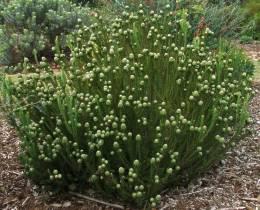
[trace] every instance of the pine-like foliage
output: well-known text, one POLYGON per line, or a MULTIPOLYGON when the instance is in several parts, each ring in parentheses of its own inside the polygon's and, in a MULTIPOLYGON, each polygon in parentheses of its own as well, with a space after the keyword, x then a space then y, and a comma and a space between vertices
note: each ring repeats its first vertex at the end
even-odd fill
POLYGON ((22 61, 25 56, 31 60, 44 55, 50 56, 51 48, 54 44, 56 36, 59 35, 65 34, 72 31, 79 22, 88 23, 88 9, 79 7, 67 0, 11 0, 0 12, 0 17, 2 24, 1 28, 0 45, 4 47, 0 54, 0 60, 1 64, 16 64, 22 61))
MULTIPOLYGON (((97 23, 77 29, 70 37, 69 46, 71 51, 70 60, 56 47, 55 60, 60 68, 61 72, 56 75, 44 59, 35 71, 42 72, 29 76, 22 76, 14 83, 7 79, 3 83, 1 93, 6 109, 14 120, 21 137, 21 159, 27 175, 36 183, 53 190, 84 190, 88 186, 108 196, 113 195, 121 199, 139 206, 156 206, 160 201, 160 193, 165 187, 186 184, 192 179, 198 176, 223 156, 228 149, 237 142, 248 116, 247 107, 251 91, 250 84, 251 79, 245 59, 242 55, 237 60, 233 50, 229 51, 223 45, 214 51, 206 46, 212 33, 208 28, 190 42, 188 15, 184 9, 174 13, 168 10, 148 13, 141 4, 137 12, 125 11, 109 24, 99 17, 97 23)), ((29 64, 23 68, 32 68, 29 64)))

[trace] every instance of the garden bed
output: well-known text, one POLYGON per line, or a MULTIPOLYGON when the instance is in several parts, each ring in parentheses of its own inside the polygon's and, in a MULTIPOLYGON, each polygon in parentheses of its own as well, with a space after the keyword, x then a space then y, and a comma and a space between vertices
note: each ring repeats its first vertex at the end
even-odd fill
MULTIPOLYGON (((255 209, 255 207, 260 206, 260 179, 259 175, 260 167, 260 157, 259 153, 260 147, 260 114, 259 110, 260 102, 260 84, 256 82, 255 87, 256 93, 252 101, 250 106, 253 122, 249 127, 251 134, 240 142, 233 151, 228 153, 228 157, 208 173, 187 188, 165 191, 162 204, 160 209, 221 209, 255 209)), ((8 125, 6 121, 2 119, 0 122, 0 186, 0 209, 47 209, 114 209, 82 198, 69 195, 65 195, 54 198, 42 193, 38 193, 36 187, 32 185, 28 179, 23 175, 23 171, 18 159, 19 147, 19 140, 13 128, 8 125)), ((88 191, 89 196, 93 196, 93 192, 88 191)), ((99 196, 98 200, 103 200, 99 196)))

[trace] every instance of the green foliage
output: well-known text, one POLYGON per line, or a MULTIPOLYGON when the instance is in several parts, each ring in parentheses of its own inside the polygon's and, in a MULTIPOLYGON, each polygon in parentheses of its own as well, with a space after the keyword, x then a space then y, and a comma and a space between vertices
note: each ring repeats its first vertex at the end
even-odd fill
POLYGON ((36 56, 40 57, 44 55, 50 56, 51 48, 55 41, 56 36, 68 33, 73 30, 79 21, 87 23, 88 19, 87 15, 89 10, 86 8, 82 8, 73 4, 66 0, 12 0, 1 10, 2 26, 0 26, 2 35, 0 38, 0 46, 4 45, 4 51, 1 52, 0 59, 1 64, 16 64, 22 61, 25 56, 31 60, 33 60, 36 56))
POLYGON ((233 64, 234 64, 233 68, 235 69, 234 74, 238 75, 237 76, 245 72, 250 75, 253 76, 255 69, 254 65, 248 58, 245 54, 243 50, 239 48, 239 49, 229 42, 224 40, 220 40, 219 43, 219 47, 220 51, 224 52, 228 54, 230 59, 233 60, 233 64))
MULTIPOLYGON (((110 24, 99 17, 97 23, 79 29, 71 34, 68 42, 71 52, 69 62, 56 44, 55 60, 60 67, 60 73, 56 75, 44 59, 35 71, 40 73, 21 77, 15 83, 5 78, 1 91, 5 107, 16 123, 21 139, 21 159, 27 175, 36 183, 54 191, 61 190, 85 190, 87 185, 108 196, 112 195, 140 206, 156 206, 160 201, 160 193, 165 187, 182 185, 197 177, 220 159, 230 147, 236 143, 248 116, 247 107, 251 91, 250 85, 251 75, 246 68, 222 42, 219 49, 213 51, 207 46, 212 32, 207 28, 199 36, 190 41, 190 28, 187 11, 180 11, 175 15, 170 11, 147 13, 141 4, 137 12, 125 11, 110 24)), ((24 63, 24 68, 36 68, 24 63)))
POLYGON ((3 24, 4 19, 3 18, 1 12, 4 8, 4 4, 2 3, 0 3, 0 24, 3 24))
POLYGON ((215 1, 209 0, 200 0, 196 1, 181 1, 180 6, 182 8, 188 8, 191 14, 191 24, 195 31, 202 21, 203 20, 204 24, 208 26, 211 30, 215 32, 215 41, 220 37, 232 39, 242 38, 241 39, 242 42, 250 41, 250 39, 258 39, 257 36, 259 36, 259 21, 257 24, 257 14, 259 17, 259 4, 257 0, 244 1, 230 0, 219 0, 215 1))
POLYGON ((246 29, 244 33, 245 36, 249 36, 256 40, 260 40, 260 6, 260 2, 256 0, 250 0, 246 2, 244 6, 246 13, 247 17, 250 21, 249 22, 249 28, 246 29))
POLYGON ((82 5, 87 5, 85 4, 92 6, 97 4, 99 0, 71 0, 72 2, 82 5))
POLYGON ((229 5, 225 4, 223 1, 219 1, 223 3, 213 4, 207 4, 207 5, 204 10, 203 15, 205 18, 205 22, 210 29, 215 32, 215 36, 217 37, 234 38, 232 39, 237 38, 245 26, 245 19, 246 21, 245 15, 243 11, 238 3, 234 3, 229 5))
POLYGON ((244 44, 252 42, 253 40, 252 36, 246 35, 241 35, 240 38, 240 43, 244 44))
POLYGON ((237 3, 241 4, 246 1, 244 0, 207 0, 207 2, 211 4, 215 4, 224 3, 229 5, 232 4, 236 3, 237 5, 237 3))
MULTIPOLYGON (((253 27, 247 21, 245 10, 241 9, 241 5, 238 1, 234 1, 229 3, 223 0, 218 1, 216 4, 210 1, 206 0, 162 0, 146 0, 147 4, 154 10, 158 11, 162 8, 167 4, 170 4, 172 10, 176 12, 184 9, 188 11, 189 15, 189 21, 192 28, 193 33, 197 33, 202 27, 202 31, 205 27, 209 27, 214 33, 215 41, 213 38, 211 43, 216 44, 219 37, 233 39, 238 38, 243 31, 248 28, 253 27)), ((115 5, 120 7, 130 2, 135 3, 140 2, 137 0, 119 0, 115 1, 115 5)), ((135 8, 133 5, 133 11, 135 8)))
MULTIPOLYGON (((4 54, 6 52, 7 48, 8 47, 6 43, 8 42, 2 42, 0 45, 0 55, 4 54)), ((5 57, 0 57, 0 64, 7 62, 7 58, 5 57)), ((3 30, 0 29, 0 39, 3 39, 5 37, 4 34, 3 30)))

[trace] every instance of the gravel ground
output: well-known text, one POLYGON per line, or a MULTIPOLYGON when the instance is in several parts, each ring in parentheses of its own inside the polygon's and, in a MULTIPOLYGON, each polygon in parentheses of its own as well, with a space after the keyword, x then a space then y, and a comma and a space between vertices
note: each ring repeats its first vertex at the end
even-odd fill
POLYGON ((260 61, 260 42, 258 41, 259 42, 255 42, 247 44, 242 44, 239 46, 243 49, 244 49, 245 52, 247 56, 251 58, 251 60, 256 61, 260 61))

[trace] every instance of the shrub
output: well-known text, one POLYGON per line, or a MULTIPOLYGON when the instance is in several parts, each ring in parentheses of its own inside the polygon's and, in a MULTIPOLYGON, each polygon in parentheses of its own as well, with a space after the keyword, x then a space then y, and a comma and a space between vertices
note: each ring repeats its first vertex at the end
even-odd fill
POLYGON ((0 24, 4 23, 3 22, 3 18, 1 13, 5 6, 5 4, 6 3, 2 2, 0 4, 0 24))
MULTIPOLYGON (((228 3, 223 0, 218 1, 216 4, 214 2, 205 0, 196 0, 198 1, 190 0, 152 0, 142 0, 153 9, 158 11, 162 8, 168 3, 170 4, 172 9, 176 12, 183 9, 188 10, 189 16, 189 21, 192 28, 193 33, 197 32, 198 28, 203 27, 209 27, 214 33, 214 40, 212 37, 212 44, 216 44, 219 37, 225 38, 229 38, 234 39, 239 37, 240 35, 246 28, 251 27, 247 20, 245 11, 241 8, 241 4, 237 1, 231 1, 228 3)), ((135 5, 139 0, 117 0, 119 1, 114 1, 116 6, 119 7, 131 2, 134 10, 135 9, 135 5)))
POLYGON ((68 33, 73 30, 80 20, 86 24, 88 20, 87 13, 88 15, 88 9, 79 7, 66 0, 13 0, 1 10, 1 15, 3 24, 1 27, 3 35, 0 38, 0 46, 5 45, 4 51, 0 55, 1 64, 16 64, 22 61, 24 57, 34 60, 36 56, 40 57, 44 55, 46 56, 50 56, 51 48, 54 44, 56 36, 68 33))
POLYGON ((234 74, 237 76, 244 73, 245 72, 250 75, 253 76, 255 68, 253 63, 247 57, 242 49, 235 47, 235 44, 231 43, 228 41, 220 39, 218 45, 221 52, 225 52, 233 62, 234 74))
POLYGON ((249 27, 244 30, 244 35, 247 36, 251 37, 256 40, 259 40, 260 38, 260 15, 259 11, 260 9, 260 2, 255 0, 248 0, 244 5, 244 6, 246 13, 247 17, 250 21, 249 22, 249 27))
POLYGON ((232 4, 237 3, 242 4, 242 3, 246 1, 244 0, 207 0, 208 3, 212 4, 216 4, 223 3, 224 1, 224 3, 229 5, 232 4))
POLYGON ((240 41, 239 39, 240 43, 244 44, 252 42, 253 40, 252 36, 245 35, 241 35, 243 36, 240 36, 240 41))
POLYGON ((258 11, 260 10, 260 4, 258 0, 247 0, 249 1, 241 0, 242 1, 236 0, 210 0, 204 1, 202 0, 195 3, 191 1, 190 4, 193 5, 199 4, 200 6, 202 2, 206 2, 206 6, 204 12, 207 22, 211 28, 213 30, 219 35, 223 37, 236 38, 241 38, 241 42, 248 42, 252 39, 259 39, 260 23, 260 16, 258 11))
POLYGON ((71 0, 72 2, 82 5, 86 5, 87 4, 93 6, 91 5, 95 5, 101 0, 71 0))
POLYGON ((226 5, 222 0, 222 3, 221 3, 214 5, 208 4, 205 8, 203 16, 205 17, 205 21, 207 25, 211 30, 215 32, 215 36, 218 38, 219 37, 232 38, 232 39, 237 38, 243 29, 246 25, 246 19, 245 14, 241 7, 239 3, 235 3, 228 5, 226 5))
POLYGON ((235 70, 237 60, 232 60, 223 46, 214 52, 206 46, 211 32, 207 29, 192 41, 188 41, 189 25, 185 11, 175 14, 171 12, 163 11, 147 13, 141 4, 137 12, 123 12, 122 16, 115 17, 112 24, 108 24, 99 17, 97 23, 79 29, 70 36, 69 46, 71 51, 70 61, 64 60, 64 55, 56 45, 55 60, 62 71, 56 75, 46 61, 42 60, 36 74, 20 77, 16 84, 5 78, 2 87, 2 98, 6 108, 16 122, 16 126, 21 138, 21 160, 28 176, 36 183, 52 190, 85 190, 87 185, 106 195, 112 195, 140 206, 147 204, 154 206, 159 203, 161 190, 170 185, 175 186, 186 184, 206 170, 222 157, 230 147, 236 143, 248 116, 247 107, 251 89, 249 85, 251 78, 249 73, 235 70))

